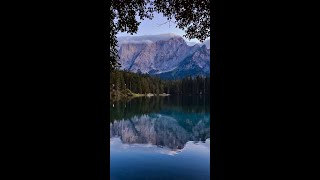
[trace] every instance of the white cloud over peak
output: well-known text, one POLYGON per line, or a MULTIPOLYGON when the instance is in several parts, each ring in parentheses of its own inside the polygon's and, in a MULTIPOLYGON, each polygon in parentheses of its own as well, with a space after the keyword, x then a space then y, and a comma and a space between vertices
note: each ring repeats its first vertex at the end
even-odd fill
MULTIPOLYGON (((162 40, 167 40, 173 37, 182 37, 174 33, 167 33, 165 34, 149 35, 145 35, 139 36, 133 35, 123 36, 117 37, 119 47, 123 44, 130 43, 139 44, 146 43, 150 43, 162 40)), ((192 46, 197 44, 201 46, 201 45, 205 44, 208 49, 210 49, 210 38, 205 41, 202 43, 201 43, 194 41, 190 41, 187 39, 183 37, 182 38, 184 39, 187 44, 187 45, 192 46)))

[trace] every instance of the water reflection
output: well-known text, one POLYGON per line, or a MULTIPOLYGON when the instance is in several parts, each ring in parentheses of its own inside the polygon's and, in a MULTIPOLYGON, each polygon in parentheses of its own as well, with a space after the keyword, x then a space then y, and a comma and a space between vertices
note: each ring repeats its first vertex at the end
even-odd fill
POLYGON ((111 180, 133 180, 150 179, 154 180, 173 179, 196 180, 206 180, 210 179, 210 123, 209 98, 204 96, 192 97, 175 97, 170 97, 135 98, 128 101, 112 102, 110 109, 110 176, 111 180))
POLYGON ((119 102, 115 106, 114 111, 111 110, 112 121, 110 123, 110 137, 119 137, 123 144, 149 144, 168 148, 172 150, 179 150, 184 148, 185 144, 189 141, 201 141, 205 142, 210 136, 210 115, 208 111, 209 107, 209 103, 205 104, 205 100, 197 98, 198 102, 194 102, 192 98, 185 97, 185 99, 178 97, 156 97, 152 98, 140 98, 134 99, 128 102, 119 102), (184 99, 186 102, 181 103, 184 99))
POLYGON ((180 150, 176 150, 164 147, 158 148, 160 147, 155 145, 149 144, 127 144, 123 143, 121 139, 117 137, 115 137, 110 139, 110 144, 114 150, 116 148, 118 153, 123 152, 121 153, 126 153, 131 152, 129 153, 137 152, 152 153, 168 155, 173 156, 178 154, 183 151, 186 152, 206 153, 210 153, 210 138, 205 141, 195 142, 197 141, 189 141, 186 143, 184 148, 180 150))

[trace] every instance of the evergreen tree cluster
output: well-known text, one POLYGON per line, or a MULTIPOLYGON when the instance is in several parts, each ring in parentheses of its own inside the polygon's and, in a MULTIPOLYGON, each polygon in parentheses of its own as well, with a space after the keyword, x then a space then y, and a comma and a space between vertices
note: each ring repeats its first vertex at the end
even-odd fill
POLYGON ((178 80, 162 80, 157 77, 153 77, 147 74, 134 73, 127 71, 119 70, 115 70, 111 72, 110 81, 110 90, 115 90, 120 91, 128 89, 132 92, 140 94, 145 94, 149 93, 156 94, 160 94, 164 93, 178 95, 185 95, 210 94, 210 77, 202 77, 198 76, 193 78, 194 77, 188 77, 178 80))
POLYGON ((186 95, 208 94, 210 94, 210 78, 208 77, 204 77, 198 76, 194 78, 189 76, 180 80, 170 80, 164 81, 165 87, 165 92, 169 94, 186 95))

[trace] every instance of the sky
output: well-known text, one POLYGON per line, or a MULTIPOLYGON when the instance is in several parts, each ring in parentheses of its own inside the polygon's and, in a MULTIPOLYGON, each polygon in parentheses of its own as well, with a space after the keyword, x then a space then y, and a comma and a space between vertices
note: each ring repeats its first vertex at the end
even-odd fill
MULTIPOLYGON (((167 18, 163 17, 163 15, 158 13, 154 13, 154 17, 152 20, 146 19, 145 18, 142 22, 138 16, 136 19, 142 23, 139 25, 137 34, 132 35, 134 36, 153 35, 162 34, 173 33, 178 35, 181 36, 185 35, 185 33, 184 31, 180 29, 175 27, 177 25, 173 23, 175 22, 170 22, 170 26, 169 27, 169 23, 163 24, 163 23, 167 22, 167 18)), ((131 36, 130 34, 126 33, 120 33, 116 36, 120 37, 123 36, 131 36)), ((200 43, 200 41, 196 39, 193 39, 189 42, 193 42, 200 43)), ((190 40, 184 39, 187 41, 189 41, 190 40)))

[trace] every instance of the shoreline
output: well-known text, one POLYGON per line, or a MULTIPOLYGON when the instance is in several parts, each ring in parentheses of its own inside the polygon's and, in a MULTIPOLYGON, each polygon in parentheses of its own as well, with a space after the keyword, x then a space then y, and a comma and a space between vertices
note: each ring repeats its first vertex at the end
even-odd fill
POLYGON ((136 97, 140 97, 147 96, 145 97, 159 96, 169 96, 170 94, 163 93, 161 94, 147 93, 149 94, 139 94, 133 93, 133 96, 136 97))
POLYGON ((170 96, 170 94, 164 93, 158 94, 152 93, 142 94, 138 93, 134 93, 127 89, 126 90, 120 91, 118 91, 114 90, 110 92, 110 99, 111 101, 115 101, 123 99, 129 99, 139 97, 163 97, 170 96))

